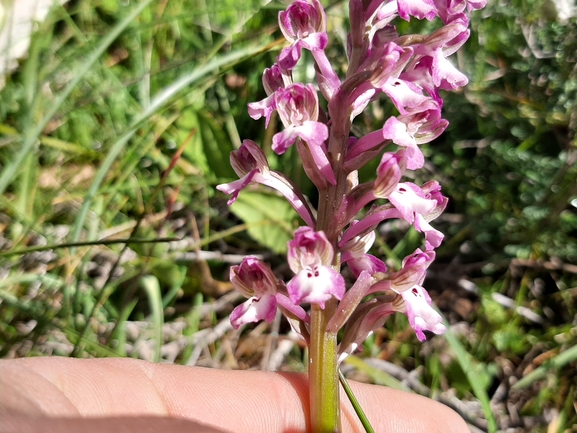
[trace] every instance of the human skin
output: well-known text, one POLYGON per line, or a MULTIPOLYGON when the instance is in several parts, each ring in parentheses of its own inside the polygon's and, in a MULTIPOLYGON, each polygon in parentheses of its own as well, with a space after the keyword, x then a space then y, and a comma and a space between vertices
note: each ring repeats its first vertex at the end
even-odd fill
MULTIPOLYGON (((110 433, 131 432, 143 433, 152 432, 170 433, 181 432, 209 433, 225 431, 239 433, 290 433, 307 432, 308 383, 304 374, 249 371, 230 371, 184 366, 156 364, 130 359, 77 359, 53 357, 0 360, 0 433, 104 432, 110 433)), ((463 420, 451 409, 430 399, 384 387, 351 382, 351 386, 376 431, 380 433, 460 433, 470 431, 463 420)), ((342 395, 342 432, 364 432, 347 398, 342 395)))

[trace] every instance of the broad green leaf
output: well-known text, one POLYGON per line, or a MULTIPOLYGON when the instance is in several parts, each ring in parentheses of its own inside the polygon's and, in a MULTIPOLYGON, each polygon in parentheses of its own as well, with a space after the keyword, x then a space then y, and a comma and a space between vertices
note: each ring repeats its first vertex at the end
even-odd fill
POLYGON ((248 225, 248 232, 256 241, 265 246, 280 254, 285 253, 287 248, 287 243, 293 236, 294 230, 298 220, 297 214, 288 202, 283 198, 271 193, 243 191, 235 202, 231 207, 231 211, 248 225))

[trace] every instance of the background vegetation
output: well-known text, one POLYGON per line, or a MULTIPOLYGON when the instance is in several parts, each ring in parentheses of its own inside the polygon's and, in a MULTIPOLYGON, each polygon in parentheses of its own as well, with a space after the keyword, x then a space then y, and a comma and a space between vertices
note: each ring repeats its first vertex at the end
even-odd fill
MULTIPOLYGON (((234 331, 226 316, 240 299, 227 281, 228 268, 248 253, 262 255, 281 274, 290 275, 281 253, 298 220, 284 201, 262 188, 245 193, 231 209, 213 186, 234 178, 227 156, 246 137, 269 148, 276 121, 268 130, 247 116, 246 103, 262 98, 261 71, 275 60, 281 43, 275 17, 283 5, 275 0, 262 8, 256 0, 166 1, 77 0, 54 8, 32 36, 29 50, 0 92, 0 357, 52 355, 84 357, 127 356, 162 362, 219 367, 304 371, 305 349, 282 319, 234 331)), ((446 96, 445 113, 451 129, 425 149, 430 161, 422 177, 439 179, 451 205, 437 225, 448 235, 425 284, 452 327, 449 333, 419 344, 403 316, 396 317, 368 340, 362 353, 349 359, 344 367, 348 377, 411 390, 443 401, 462 413, 474 431, 541 432, 577 432, 577 141, 577 20, 560 14, 551 0, 494 0, 472 18, 473 34, 455 60, 471 79, 467 90, 446 96)), ((384 226, 373 252, 394 265, 419 244, 420 238, 398 226, 384 226)), ((345 1, 332 4, 332 55, 344 64, 345 1)), ((280 159, 271 154, 271 165, 291 174, 306 192, 313 194, 300 170, 297 155, 290 151, 280 159)), ((359 132, 383 123, 389 109, 377 104, 354 126, 359 132)), ((311 69, 305 66, 298 73, 306 76, 311 69)))

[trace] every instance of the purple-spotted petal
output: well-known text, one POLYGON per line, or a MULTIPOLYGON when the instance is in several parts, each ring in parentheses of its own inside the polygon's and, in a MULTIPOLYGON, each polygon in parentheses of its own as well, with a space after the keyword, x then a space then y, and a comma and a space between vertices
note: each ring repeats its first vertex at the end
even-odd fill
POLYGON ((237 329, 242 325, 249 323, 265 320, 270 323, 274 319, 277 308, 277 302, 274 295, 266 295, 259 298, 256 297, 252 297, 242 304, 236 307, 232 312, 230 316, 230 320, 233 327, 237 329))
POLYGON ((386 83, 382 86, 381 90, 389 96, 394 104, 401 114, 409 114, 412 110, 414 108, 422 104, 430 98, 424 95, 419 87, 412 83, 398 78, 389 78, 386 83))
POLYGON ((295 275, 288 284, 287 288, 291 301, 295 303, 312 303, 324 308, 325 302, 334 297, 339 300, 342 299, 346 289, 344 279, 341 274, 337 272, 328 266, 316 266, 303 269, 295 275))
POLYGON ((411 224, 414 222, 414 213, 426 215, 433 211, 437 205, 436 200, 426 199, 418 186, 408 182, 406 183, 399 183, 396 189, 388 197, 390 202, 401 212, 403 219, 411 224))
POLYGON ((442 323, 442 318, 437 311, 434 310, 431 305, 431 300, 427 292, 423 287, 416 285, 410 290, 400 293, 405 303, 406 313, 410 324, 420 341, 424 341, 426 337, 423 331, 430 331, 436 334, 441 334, 445 332, 446 328, 442 323))

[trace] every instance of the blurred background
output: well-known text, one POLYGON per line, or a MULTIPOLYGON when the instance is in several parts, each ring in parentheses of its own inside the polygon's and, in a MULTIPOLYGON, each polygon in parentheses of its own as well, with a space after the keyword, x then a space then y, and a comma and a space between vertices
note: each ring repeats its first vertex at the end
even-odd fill
MULTIPOLYGON (((280 316, 271 324, 261 323, 233 331, 227 315, 242 300, 228 282, 228 268, 253 253, 268 261, 279 276, 291 277, 285 258, 286 242, 300 223, 292 208, 272 192, 258 187, 244 192, 231 208, 214 186, 237 178, 229 164, 229 153, 248 137, 263 146, 273 168, 288 173, 314 203, 316 194, 302 171, 294 148, 280 158, 270 151, 271 136, 281 127, 274 117, 269 128, 247 116, 246 103, 262 99, 261 71, 273 63, 284 41, 277 25, 277 13, 287 5, 277 0, 186 0, 77 0, 60 3, 38 0, 11 0, 0 5, 0 358, 32 356, 133 357, 152 361, 229 369, 306 370, 306 349, 280 316)), ((445 95, 444 114, 451 124, 442 137, 423 147, 428 163, 411 181, 439 180, 450 202, 446 212, 433 224, 447 235, 424 284, 451 326, 448 333, 419 344, 405 317, 398 314, 366 341, 363 351, 347 359, 342 368, 349 378, 400 388, 439 400, 459 411, 475 432, 577 432, 577 31, 576 6, 572 0, 491 0, 485 9, 473 14, 470 41, 450 59, 471 79, 467 88, 445 95)), ((372 252, 393 267, 422 243, 421 235, 398 224, 383 224, 372 252)), ((347 1, 336 1, 328 9, 331 43, 327 52, 342 77, 346 66, 347 1)), ((378 128, 395 111, 385 100, 373 103, 353 128, 360 135, 378 128)), ((415 21, 398 23, 399 33, 429 32, 441 24, 415 21)), ((311 81, 315 74, 308 56, 296 72, 299 80, 311 81)), ((373 174, 376 164, 361 173, 361 177, 373 174)))

